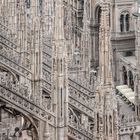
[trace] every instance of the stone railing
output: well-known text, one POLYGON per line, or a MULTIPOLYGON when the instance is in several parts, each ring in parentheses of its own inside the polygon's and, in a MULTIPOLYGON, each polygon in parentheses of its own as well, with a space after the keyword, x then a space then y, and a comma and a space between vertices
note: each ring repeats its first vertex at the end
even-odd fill
POLYGON ((46 54, 48 53, 43 53, 43 63, 44 63, 50 67, 52 66, 52 62, 51 55, 46 54))
POLYGON ((70 137, 82 140, 86 140, 84 139, 88 140, 92 140, 93 138, 93 132, 88 128, 90 127, 86 128, 80 124, 73 122, 75 121, 69 120, 69 123, 68 134, 70 137))
MULTIPOLYGON (((12 37, 12 31, 4 25, 3 26, 2 22, 0 22, 0 36, 1 36, 8 39, 12 44, 14 44, 16 43, 13 43, 17 41, 12 37)), ((15 45, 15 46, 16 46, 17 45, 15 45)))
POLYGON ((134 31, 130 31, 128 32, 112 32, 111 35, 111 40, 117 39, 130 38, 135 38, 135 32, 134 31))
POLYGON ((75 78, 69 77, 69 85, 75 88, 84 93, 88 95, 93 95, 94 94, 93 90, 93 86, 89 84, 90 83, 86 80, 83 80, 85 79, 78 77, 80 78, 75 78))
POLYGON ((127 133, 127 135, 130 134, 131 135, 132 134, 139 133, 140 129, 140 119, 137 117, 132 117, 134 116, 130 117, 127 117, 126 119, 126 117, 120 120, 119 121, 119 125, 118 123, 119 128, 119 132, 118 130, 120 136, 126 135, 127 133))
POLYGON ((51 83, 50 83, 47 81, 43 79, 42 84, 43 88, 50 92, 51 92, 51 83))
MULTIPOLYGON (((5 54, 8 54, 4 56, 11 60, 15 62, 16 63, 20 64, 22 62, 20 61, 19 63, 19 59, 21 58, 21 56, 20 52, 18 52, 15 50, 19 47, 16 46, 18 46, 16 42, 16 40, 15 42, 13 38, 12 40, 12 31, 9 29, 4 25, 0 22, 0 46, 5 48, 7 53, 5 54)), ((28 58, 27 57, 24 61, 24 64, 21 64, 29 70, 31 69, 31 65, 28 58)), ((3 53, 2 51, 1 54, 3 53)))
POLYGON ((84 104, 84 103, 79 102, 75 100, 74 99, 74 98, 69 97, 69 105, 74 107, 79 110, 83 113, 86 114, 86 115, 91 117, 92 119, 94 117, 94 113, 93 110, 85 105, 84 104))
POLYGON ((17 63, 16 63, 9 58, 4 56, 5 55, 0 53, 0 63, 11 69, 17 73, 17 74, 21 74, 20 75, 25 77, 26 75, 29 79, 31 76, 31 72, 22 66, 17 63))
POLYGON ((125 126, 129 126, 140 125, 140 119, 137 117, 131 116, 127 116, 129 117, 123 117, 125 118, 120 117, 121 119, 119 121, 119 126, 124 127, 125 126))
POLYGON ((12 46, 14 45, 10 42, 6 40, 4 39, 6 38, 0 38, 0 54, 4 56, 5 57, 6 57, 12 61, 14 61, 14 62, 19 64, 20 63, 19 60, 20 62, 20 57, 21 57, 19 52, 16 51, 15 47, 12 46))
POLYGON ((20 84, 16 82, 11 80, 12 79, 8 79, 10 78, 6 76, 1 74, 0 77, 0 85, 4 86, 8 88, 9 88, 9 90, 13 91, 21 95, 22 96, 27 98, 28 100, 29 98, 30 93, 31 95, 31 91, 29 91, 28 87, 23 84, 20 84))
MULTIPOLYGON (((133 62, 126 59, 124 56, 120 55, 119 54, 120 61, 122 64, 120 65, 128 67, 134 71, 136 71, 136 61, 137 63, 136 58, 134 58, 133 62)), ((132 56, 134 57, 136 56, 132 56)))
POLYGON ((77 100, 86 106, 89 106, 87 107, 92 108, 92 106, 91 106, 93 103, 90 97, 85 94, 84 93, 77 90, 72 87, 69 87, 69 96, 75 99, 76 100, 77 100))
POLYGON ((50 83, 51 83, 51 73, 44 69, 43 70, 42 74, 43 72, 43 79, 50 83))
POLYGON ((48 54, 51 55, 52 53, 52 48, 46 44, 45 43, 44 41, 43 44, 43 52, 48 54))
POLYGON ((77 122, 75 122, 74 118, 70 117, 69 120, 69 125, 72 126, 77 129, 80 130, 86 131, 91 134, 93 133, 91 129, 90 131, 90 124, 87 124, 86 128, 84 125, 83 125, 77 122))
POLYGON ((21 56, 19 52, 17 52, 15 48, 16 48, 13 43, 10 42, 10 41, 0 37, 0 63, 1 63, 6 66, 15 71, 17 72, 15 73, 20 73, 20 74, 25 76, 26 75, 27 77, 31 77, 30 66, 26 68, 23 66, 22 66, 20 58, 21 58, 21 56))
POLYGON ((18 48, 17 47, 17 45, 9 40, 10 39, 3 37, 0 33, 0 42, 2 42, 2 43, 7 45, 7 47, 14 49, 18 48))
POLYGON ((39 119, 45 120, 49 120, 48 121, 51 125, 55 126, 55 117, 53 113, 49 110, 42 105, 44 105, 41 101, 41 99, 36 97, 32 96, 31 92, 27 87, 22 84, 16 83, 11 80, 9 80, 6 76, 0 75, 0 98, 3 99, 9 103, 11 103, 13 105, 18 106, 18 108, 22 108, 25 111, 29 113, 30 113, 35 116, 39 119))
POLYGON ((93 112, 94 104, 94 100, 87 95, 77 90, 70 86, 69 87, 69 104, 73 106, 84 113, 85 114, 86 114, 91 117, 95 116, 94 115, 93 112))

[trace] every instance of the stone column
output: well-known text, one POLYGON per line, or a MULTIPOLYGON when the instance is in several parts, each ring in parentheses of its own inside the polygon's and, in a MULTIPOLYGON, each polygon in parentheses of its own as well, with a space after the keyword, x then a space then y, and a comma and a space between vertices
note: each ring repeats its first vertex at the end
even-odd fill
POLYGON ((57 0, 55 6, 56 6, 54 10, 58 12, 55 12, 55 22, 54 27, 55 27, 54 32, 54 36, 53 55, 52 57, 53 61, 53 67, 52 74, 53 72, 53 77, 52 77, 54 82, 52 88, 53 86, 52 91, 54 95, 55 99, 55 111, 54 109, 56 116, 56 130, 57 140, 67 140, 67 136, 68 118, 68 73, 67 50, 66 41, 64 35, 64 13, 63 4, 63 0, 57 0))

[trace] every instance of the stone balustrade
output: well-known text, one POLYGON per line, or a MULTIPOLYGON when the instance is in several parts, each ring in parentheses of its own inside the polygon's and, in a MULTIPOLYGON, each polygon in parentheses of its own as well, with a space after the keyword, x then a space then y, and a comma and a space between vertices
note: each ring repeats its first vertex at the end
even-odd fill
POLYGON ((69 76, 69 86, 70 84, 73 88, 74 87, 84 93, 88 95, 93 95, 94 94, 93 90, 93 86, 88 83, 87 81, 82 78, 78 77, 80 78, 73 78, 69 76))
POLYGON ((12 43, 8 40, 4 38, 3 39, 0 35, 0 62, 7 67, 10 67, 8 68, 12 69, 21 75, 26 76, 29 78, 31 77, 30 64, 25 68, 22 64, 20 58, 21 60, 21 56, 20 53, 16 51, 16 48, 13 43, 12 43))
POLYGON ((140 125, 140 119, 137 117, 131 116, 127 116, 129 117, 123 117, 125 118, 120 117, 118 117, 122 119, 119 120, 119 126, 123 127, 124 126, 129 126, 133 125, 131 126, 136 125, 140 125))
POLYGON ((36 96, 34 97, 31 92, 28 88, 28 87, 23 84, 19 84, 18 82, 12 82, 14 81, 9 79, 6 76, 1 74, 0 77, 0 97, 8 102, 13 104, 14 105, 19 107, 17 108, 21 108, 25 111, 32 114, 33 115, 40 119, 44 120, 48 120, 49 123, 54 126, 56 125, 55 122, 56 119, 54 115, 51 111, 44 107, 44 103, 43 102, 41 103, 36 96))
POLYGON ((50 83, 51 83, 51 73, 47 71, 44 69, 43 70, 43 79, 50 83))
POLYGON ((13 48, 11 43, 8 41, 4 39, 6 38, 0 38, 0 55, 1 55, 5 57, 18 64, 20 63, 20 57, 21 57, 19 52, 16 51, 15 48, 13 48))
POLYGON ((93 133, 91 129, 90 130, 90 125, 89 123, 87 127, 86 127, 80 123, 73 121, 75 120, 71 117, 70 119, 69 117, 69 125, 72 126, 77 129, 82 131, 86 131, 91 134, 93 133))
POLYGON ((44 63, 50 67, 52 66, 52 63, 51 56, 46 53, 43 53, 43 63, 44 63))
POLYGON ((43 52, 49 54, 49 55, 52 54, 52 48, 48 46, 48 45, 44 43, 43 50, 43 52))
MULTIPOLYGON (((29 91, 28 87, 21 83, 20 85, 19 82, 14 81, 9 79, 10 78, 6 76, 1 74, 0 77, 0 85, 7 88, 12 91, 15 92, 25 98, 30 99, 30 94, 31 96, 31 91, 29 91)), ((32 100, 35 102, 35 99, 31 99, 32 100)))
MULTIPOLYGON (((31 70, 31 67, 30 60, 27 58, 26 57, 23 64, 21 60, 20 61, 21 57, 21 53, 16 50, 18 48, 16 43, 15 42, 17 41, 13 41, 13 38, 11 41, 12 35, 11 30, 10 30, 0 22, 0 55, 2 55, 6 57, 5 60, 6 58, 21 66, 22 68, 22 66, 26 68, 23 69, 31 70)), ((26 51, 26 55, 30 55, 27 53, 26 51)))
POLYGON ((72 119, 69 119, 69 122, 68 135, 73 138, 79 138, 81 140, 86 140, 84 139, 88 140, 92 140, 93 138, 93 133, 90 129, 90 127, 84 128, 86 127, 82 126, 82 124, 75 123, 72 119))
POLYGON ((89 97, 91 96, 86 95, 84 92, 80 92, 80 91, 76 89, 71 86, 69 86, 69 97, 77 101, 77 102, 81 102, 80 103, 85 105, 87 107, 91 109, 92 109, 93 105, 94 107, 94 103, 93 100, 89 97))
POLYGON ((112 32, 111 35, 111 40, 117 40, 121 39, 121 40, 125 38, 132 38, 130 39, 135 38, 135 32, 134 31, 130 31, 128 32, 112 32))
POLYGON ((12 31, 8 28, 1 22, 0 23, 0 36, 1 36, 8 39, 15 47, 16 45, 15 44, 17 43, 13 43, 17 41, 12 37, 12 31))

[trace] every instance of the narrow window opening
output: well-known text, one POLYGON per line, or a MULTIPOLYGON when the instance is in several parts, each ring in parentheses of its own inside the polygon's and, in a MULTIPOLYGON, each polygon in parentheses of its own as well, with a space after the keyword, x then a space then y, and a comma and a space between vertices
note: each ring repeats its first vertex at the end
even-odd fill
POLYGON ((125 67, 123 65, 122 69, 123 73, 123 84, 127 85, 127 72, 125 67))
POLYGON ((123 32, 124 30, 124 15, 121 15, 120 18, 120 31, 123 32))
POLYGON ((38 59, 39 59, 39 55, 37 51, 36 53, 36 73, 38 73, 39 64, 38 59))
POLYGON ((126 26, 126 31, 129 31, 129 14, 127 14, 125 18, 126 26))
POLYGON ((62 116, 62 87, 61 89, 61 118, 62 116))
POLYGON ((61 73, 62 71, 62 58, 60 62, 61 64, 61 73))
POLYGON ((2 108, 0 106, 0 122, 2 122, 2 108))
POLYGON ((130 70, 128 73, 129 79, 129 86, 134 92, 134 87, 133 74, 130 70))
POLYGON ((125 13, 127 12, 123 12, 120 16, 120 31, 123 32, 128 32, 130 27, 130 17, 128 13, 129 12, 125 13))
POLYGON ((95 50, 94 51, 96 52, 93 52, 93 60, 94 64, 93 64, 96 71, 98 69, 99 65, 99 33, 101 21, 101 14, 102 12, 101 7, 97 7, 95 13, 95 17, 96 25, 95 30, 96 28, 95 37, 95 50))
POLYGON ((99 133, 99 114, 97 112, 97 133, 99 133))
POLYGON ((42 5, 42 0, 39 0, 39 7, 40 15, 42 15, 42 7, 43 3, 42 5))
POLYGON ((112 116, 110 114, 109 118, 110 128, 110 133, 112 136, 112 116))
POLYGON ((106 114, 106 134, 108 137, 108 116, 106 114))
POLYGON ((17 9, 19 7, 20 1, 21 0, 17 0, 17 9))

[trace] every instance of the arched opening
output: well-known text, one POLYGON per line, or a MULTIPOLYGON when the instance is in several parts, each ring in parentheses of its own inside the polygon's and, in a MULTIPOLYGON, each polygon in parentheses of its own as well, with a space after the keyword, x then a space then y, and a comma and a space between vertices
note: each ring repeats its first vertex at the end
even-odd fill
POLYGON ((123 84, 127 85, 127 78, 128 80, 127 76, 127 72, 125 66, 123 66, 122 69, 123 77, 122 75, 123 79, 123 84))
POLYGON ((99 133, 99 113, 97 113, 97 133, 99 133))
POLYGON ((125 15, 121 14, 120 19, 120 31, 123 32, 124 30, 124 16, 125 15))
POLYGON ((101 20, 101 8, 102 7, 98 6, 95 11, 95 27, 94 25, 95 29, 94 33, 95 31, 94 35, 95 33, 95 44, 94 59, 94 68, 97 69, 99 65, 99 32, 101 20))
POLYGON ((78 113, 78 111, 71 108, 70 107, 68 111, 70 112, 68 112, 69 118, 69 123, 75 126, 80 127, 81 123, 81 115, 79 111, 78 113))
POLYGON ((106 136, 108 136, 108 116, 106 114, 105 118, 106 126, 105 124, 106 130, 106 136))
POLYGON ((128 83, 130 88, 134 91, 134 86, 133 75, 131 71, 128 72, 128 79, 129 77, 128 81, 129 79, 129 83, 128 83))
POLYGON ((7 81, 12 81, 13 85, 14 84, 18 83, 19 79, 19 76, 15 74, 7 68, 5 67, 6 66, 0 65, 0 77, 5 77, 5 79, 9 80, 7 81))
POLYGON ((112 134, 112 116, 110 115, 109 117, 109 121, 110 131, 109 132, 111 136, 112 134))
POLYGON ((129 31, 130 25, 130 19, 129 21, 130 17, 130 16, 128 12, 127 11, 123 11, 120 16, 120 30, 121 32, 125 32, 129 31))
POLYGON ((0 101, 1 118, 0 133, 0 139, 10 140, 11 139, 20 139, 36 140, 40 139, 38 137, 37 125, 36 124, 32 118, 21 111, 16 109, 12 106, 11 105, 6 103, 1 100, 0 101))
MULTIPOLYGON (((25 114, 27 113, 22 110, 23 109, 15 108, 13 104, 12 106, 10 103, 3 102, 5 101, 2 99, 0 99, 0 135, 0 139, 23 139, 34 140, 38 140, 38 136, 37 127, 34 122, 34 119, 27 115, 25 114), (2 130, 4 131, 1 131, 2 130)), ((11 87, 13 85, 18 85, 20 79, 18 75, 14 73, 9 69, 4 66, 1 65, 0 68, 0 80, 2 80, 7 81, 8 87, 11 87)), ((10 95, 10 91, 9 93, 8 97, 10 95)))
POLYGON ((129 31, 129 14, 126 14, 125 20, 126 26, 126 31, 129 31))
POLYGON ((101 16, 101 7, 99 5, 96 9, 95 14, 96 24, 100 24, 101 16))

